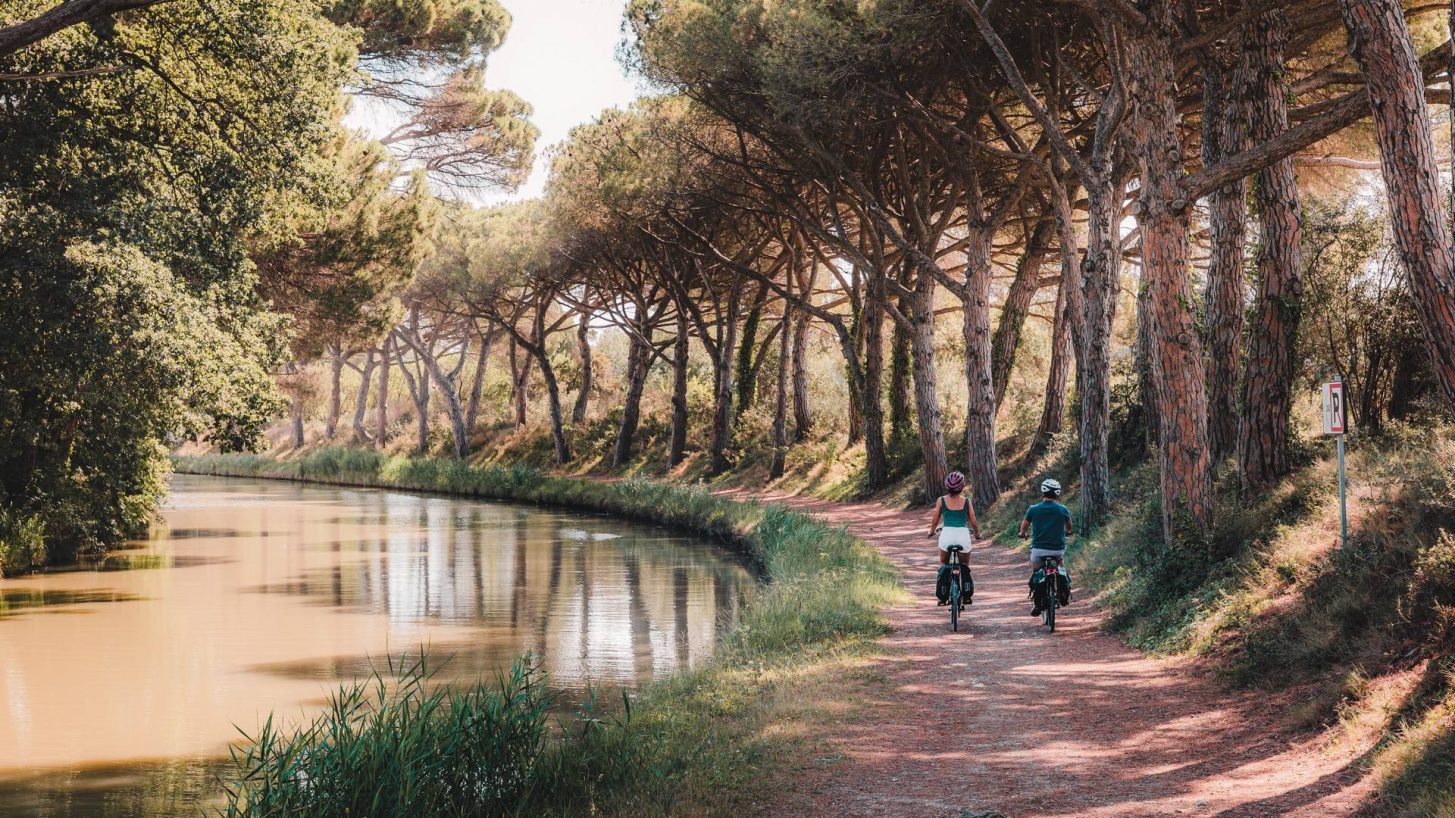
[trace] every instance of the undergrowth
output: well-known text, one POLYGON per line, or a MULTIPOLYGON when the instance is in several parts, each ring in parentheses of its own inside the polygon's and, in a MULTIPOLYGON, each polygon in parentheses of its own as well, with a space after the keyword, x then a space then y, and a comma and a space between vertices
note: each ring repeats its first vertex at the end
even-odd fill
MULTIPOLYGON (((769 723, 773 707, 802 707, 793 697, 825 676, 842 676, 885 628, 879 609, 901 595, 893 566, 869 545, 845 532, 781 507, 735 502, 700 489, 638 479, 609 482, 551 476, 529 467, 473 467, 454 461, 393 456, 351 449, 325 449, 288 462, 248 454, 176 459, 177 469, 186 473, 281 478, 347 485, 399 488, 569 507, 658 522, 697 532, 743 553, 768 579, 706 667, 649 684, 608 717, 590 712, 569 730, 546 733, 537 752, 533 730, 520 730, 518 758, 529 759, 521 788, 475 786, 478 796, 434 814, 658 815, 735 813, 760 794, 761 777, 791 755, 788 746, 802 738, 769 723)), ((297 733, 299 745, 266 727, 259 737, 268 737, 270 752, 252 756, 253 766, 278 774, 233 778, 235 815, 334 815, 340 802, 308 802, 285 813, 251 808, 256 791, 288 786, 304 794, 316 792, 311 764, 329 765, 318 737, 335 729, 316 724, 297 733)), ((330 709, 323 724, 373 724, 395 709, 383 722, 432 736, 432 724, 420 721, 420 710, 439 706, 421 684, 407 697, 376 688, 346 688, 337 695, 350 707, 330 709)), ((375 731, 368 746, 395 759, 390 775, 431 776, 435 785, 455 773, 431 751, 375 731)), ((492 691, 474 687, 444 709, 501 707, 506 700, 523 702, 516 715, 530 722, 538 680, 519 668, 492 691)), ((372 816, 420 814, 392 782, 376 792, 372 816)))
POLYGON ((1218 475, 1217 517, 1209 536, 1212 560, 1199 560, 1169 550, 1162 542, 1156 463, 1131 464, 1118 472, 1112 517, 1073 551, 1072 565, 1081 583, 1095 589, 1110 614, 1107 625, 1145 652, 1197 656, 1232 685, 1290 692, 1289 726, 1294 729, 1364 729, 1371 746, 1365 762, 1379 777, 1381 788, 1367 814, 1383 816, 1455 816, 1455 631, 1455 427, 1397 427, 1378 440, 1351 441, 1348 463, 1351 505, 1349 542, 1339 542, 1336 474, 1331 451, 1308 449, 1303 467, 1266 490, 1242 494, 1230 463, 1218 475))

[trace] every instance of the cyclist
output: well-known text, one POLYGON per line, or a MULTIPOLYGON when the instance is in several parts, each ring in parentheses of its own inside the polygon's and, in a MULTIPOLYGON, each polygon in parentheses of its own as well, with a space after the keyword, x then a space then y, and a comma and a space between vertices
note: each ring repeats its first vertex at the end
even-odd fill
POLYGON ((934 538, 938 532, 938 545, 941 566, 948 564, 950 555, 948 549, 952 544, 964 547, 959 561, 968 566, 968 556, 973 539, 979 537, 978 522, 971 502, 964 494, 966 483, 964 475, 956 470, 946 477, 944 483, 947 494, 937 500, 930 528, 929 537, 934 538))
MULTIPOLYGON (((1019 536, 1024 539, 1030 534, 1032 538, 1029 561, 1033 570, 1039 570, 1042 559, 1047 556, 1061 558, 1064 567, 1064 552, 1066 545, 1066 536, 1072 532, 1072 517, 1068 508, 1057 501, 1062 491, 1061 483, 1052 478, 1048 478, 1041 483, 1042 501, 1028 508, 1020 525, 1019 536)), ((1032 616, 1039 616, 1041 611, 1038 598, 1032 616)))

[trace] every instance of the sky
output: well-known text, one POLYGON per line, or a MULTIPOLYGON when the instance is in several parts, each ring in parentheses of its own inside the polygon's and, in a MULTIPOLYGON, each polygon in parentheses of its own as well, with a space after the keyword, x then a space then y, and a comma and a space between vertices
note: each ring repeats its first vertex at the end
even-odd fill
POLYGON ((603 108, 624 106, 640 95, 639 90, 616 60, 615 50, 622 37, 621 22, 626 0, 501 0, 513 17, 513 24, 505 44, 488 58, 486 79, 488 87, 512 90, 534 106, 533 122, 541 129, 536 166, 529 181, 516 194, 488 196, 487 201, 540 196, 546 180, 545 149, 565 138, 573 126, 592 120, 603 108))

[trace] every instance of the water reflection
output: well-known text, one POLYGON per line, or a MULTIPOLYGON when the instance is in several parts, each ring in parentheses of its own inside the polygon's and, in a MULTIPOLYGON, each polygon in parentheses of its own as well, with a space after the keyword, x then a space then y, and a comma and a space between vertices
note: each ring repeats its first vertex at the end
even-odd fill
POLYGON ((752 579, 743 568, 712 548, 658 528, 582 515, 389 492, 309 487, 283 483, 178 477, 165 514, 168 526, 100 571, 76 571, 0 582, 0 814, 84 815, 82 791, 136 799, 149 788, 176 789, 175 804, 211 789, 203 760, 223 754, 236 725, 250 728, 271 709, 290 719, 310 715, 333 685, 428 643, 453 678, 495 673, 523 651, 533 653, 558 688, 577 692, 588 684, 632 685, 706 658, 751 591, 752 579), (75 618, 38 615, 42 611, 86 613, 75 618), (129 767, 142 759, 178 759, 129 767))

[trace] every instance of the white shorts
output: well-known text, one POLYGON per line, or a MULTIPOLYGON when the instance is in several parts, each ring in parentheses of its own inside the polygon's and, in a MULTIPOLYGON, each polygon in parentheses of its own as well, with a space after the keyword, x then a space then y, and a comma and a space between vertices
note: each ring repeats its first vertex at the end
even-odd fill
POLYGON ((972 542, 970 528, 952 527, 941 528, 938 541, 939 550, 946 551, 950 545, 963 545, 965 554, 970 553, 972 542))

